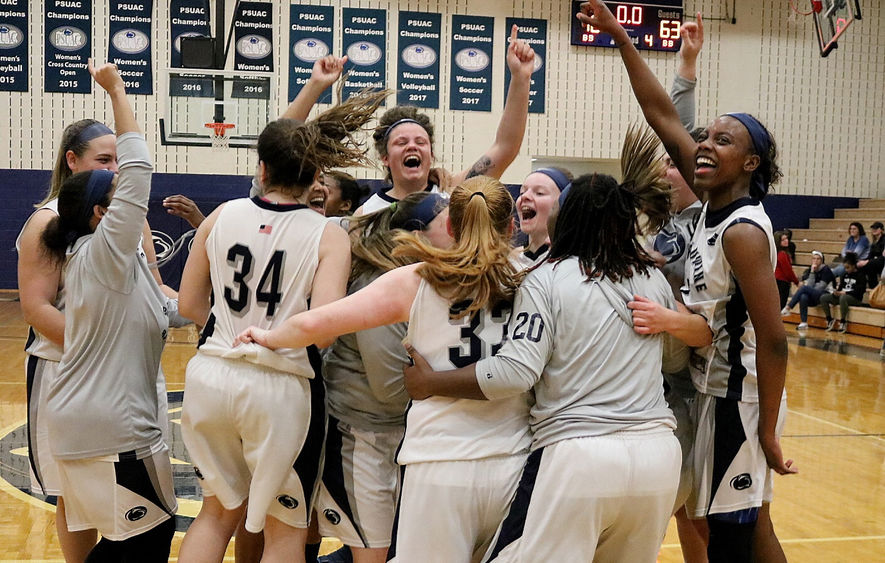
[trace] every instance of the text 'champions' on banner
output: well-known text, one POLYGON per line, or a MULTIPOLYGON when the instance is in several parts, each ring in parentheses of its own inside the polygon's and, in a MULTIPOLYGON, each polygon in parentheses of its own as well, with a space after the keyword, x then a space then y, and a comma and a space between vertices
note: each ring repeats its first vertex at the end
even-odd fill
POLYGON ((181 37, 208 37, 210 33, 209 10, 209 0, 171 0, 170 9, 170 17, 172 45, 171 52, 171 68, 181 68, 181 37))
POLYGON ((439 108, 441 24, 441 14, 407 11, 400 11, 398 18, 398 50, 399 54, 397 66, 397 105, 411 105, 424 108, 439 108))
POLYGON ((273 61, 273 34, 272 13, 273 5, 269 2, 239 2, 234 17, 234 45, 235 49, 234 70, 248 71, 272 72, 274 68, 273 61))
MULTIPOLYGON (((318 60, 333 53, 334 21, 334 8, 329 6, 290 5, 289 75, 288 98, 290 103, 299 93, 310 77, 314 63, 318 60)), ((332 86, 319 97, 318 103, 330 103, 332 99, 332 86)))
POLYGON ((151 29, 152 25, 153 0, 141 0, 137 3, 110 2, 108 61, 117 65, 128 94, 153 94, 151 29))
POLYGON ((92 0, 80 0, 76 3, 62 0, 46 0, 44 17, 45 41, 45 67, 44 91, 49 92, 76 93, 91 93, 92 80, 87 68, 88 59, 91 55, 92 11, 92 0))
POLYGON ((28 0, 9 0, 0 7, 0 91, 13 91, 24 92, 28 90, 28 0))
MULTIPOLYGON (((518 38, 528 43, 535 53, 534 68, 531 78, 529 101, 529 113, 544 113, 546 100, 546 68, 547 44, 547 20, 540 19, 514 18, 507 17, 505 31, 509 35, 513 24, 518 26, 518 38)), ((511 79, 510 69, 505 65, 505 103, 511 79)), ((509 40, 505 45, 505 57, 506 49, 509 45, 509 40)))
POLYGON ((491 111, 492 95, 493 46, 494 18, 486 17, 452 15, 450 99, 450 108, 454 110, 491 111))
POLYGON ((386 83, 386 10, 376 9, 344 8, 343 15, 342 50, 348 57, 348 61, 345 65, 344 72, 349 74, 343 88, 343 98, 347 99, 364 88, 383 89, 386 83))

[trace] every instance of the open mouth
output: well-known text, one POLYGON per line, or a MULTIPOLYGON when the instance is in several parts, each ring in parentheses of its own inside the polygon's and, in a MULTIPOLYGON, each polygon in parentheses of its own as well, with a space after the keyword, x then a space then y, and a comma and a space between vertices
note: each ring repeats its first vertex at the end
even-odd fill
POLYGON ((418 156, 414 155, 409 155, 404 159, 403 164, 406 168, 418 168, 421 164, 421 160, 418 156))
POLYGON ((716 164, 714 160, 706 156, 697 156, 696 159, 696 171, 707 171, 716 168, 716 164))
POLYGON ((537 213, 534 208, 526 207, 521 207, 520 212, 523 221, 532 219, 536 217, 537 213))
POLYGON ((326 197, 320 196, 322 195, 311 198, 308 203, 309 207, 320 210, 324 210, 325 204, 325 198, 326 197))

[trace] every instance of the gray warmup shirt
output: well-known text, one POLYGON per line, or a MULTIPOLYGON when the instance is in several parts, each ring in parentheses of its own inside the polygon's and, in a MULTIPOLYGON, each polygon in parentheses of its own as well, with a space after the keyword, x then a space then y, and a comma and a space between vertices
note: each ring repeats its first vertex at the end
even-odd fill
POLYGON ((149 198, 152 164, 144 138, 138 133, 126 133, 117 139, 119 171, 116 189, 110 207, 93 234, 80 237, 69 250, 65 270, 66 303, 65 346, 57 378, 52 382, 48 397, 48 418, 51 451, 55 457, 63 459, 83 459, 134 451, 139 458, 165 449, 158 417, 157 373, 169 323, 167 315, 177 311, 176 303, 162 295, 139 246, 149 198))
MULTIPOLYGON (((397 323, 340 336, 325 355, 323 365, 323 375, 326 386, 328 409, 330 415, 358 429, 379 432, 405 426, 405 412, 409 399, 404 387, 402 367, 410 362, 402 343, 407 333, 407 323, 397 323)), ((353 294, 366 286, 381 274, 363 276, 354 281, 348 289, 348 294, 353 294)))
POLYGON ((675 420, 664 399, 661 370, 666 337, 662 334, 651 336, 638 335, 633 331, 631 310, 626 306, 635 293, 675 309, 675 302, 669 286, 661 273, 652 267, 648 276, 639 273, 618 283, 605 279, 587 282, 576 258, 572 257, 557 263, 545 263, 529 273, 518 290, 510 323, 510 336, 495 356, 479 361, 475 368, 478 384, 489 400, 504 398, 534 388, 536 402, 530 413, 533 438, 532 451, 565 439, 602 435, 638 427, 647 428, 659 425, 675 428, 675 420))

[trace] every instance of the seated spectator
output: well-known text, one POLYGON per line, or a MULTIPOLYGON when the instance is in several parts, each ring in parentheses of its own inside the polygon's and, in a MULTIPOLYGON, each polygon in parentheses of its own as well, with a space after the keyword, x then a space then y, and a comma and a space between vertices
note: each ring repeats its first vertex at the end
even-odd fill
POLYGON ((824 311, 827 322, 827 332, 836 329, 836 323, 831 314, 830 306, 835 303, 839 303, 840 309, 839 332, 843 333, 847 332, 847 318, 849 307, 861 304, 866 287, 866 277, 859 273, 857 267, 857 255, 850 252, 844 256, 843 262, 844 272, 839 278, 834 293, 821 296, 820 303, 824 311))
POLYGON ((817 305, 822 295, 826 293, 836 279, 830 269, 824 262, 824 255, 815 249, 812 253, 812 265, 804 271, 799 287, 788 304, 782 311, 782 315, 786 316, 790 314, 792 308, 798 303, 800 307, 800 323, 796 328, 801 330, 807 328, 808 307, 817 305))
MULTIPOLYGON (((854 253, 858 260, 868 260, 870 249, 870 244, 865 234, 863 226, 858 222, 851 222, 849 228, 849 236, 840 254, 840 258, 836 262, 843 262, 847 253, 854 253)), ((833 272, 836 277, 841 276, 845 271, 843 265, 838 265, 833 267, 833 272)))
POLYGON ((775 271, 775 276, 780 298, 780 305, 782 308, 786 305, 790 290, 791 284, 799 285, 799 281, 794 272, 789 247, 790 242, 788 234, 784 231, 779 231, 774 233, 774 238, 776 242, 778 250, 777 255, 777 263, 775 271))
POLYGON ((870 225, 871 241, 868 259, 858 259, 858 268, 862 274, 866 276, 867 280, 867 286, 873 289, 879 282, 879 276, 885 265, 885 259, 883 259, 883 250, 885 250, 885 237, 882 236, 883 232, 883 222, 877 221, 870 225))
POLYGON ((354 177, 349 174, 338 171, 331 171, 323 173, 321 180, 328 192, 325 204, 325 215, 331 217, 352 215, 359 206, 361 201, 368 195, 368 189, 358 184, 354 177))

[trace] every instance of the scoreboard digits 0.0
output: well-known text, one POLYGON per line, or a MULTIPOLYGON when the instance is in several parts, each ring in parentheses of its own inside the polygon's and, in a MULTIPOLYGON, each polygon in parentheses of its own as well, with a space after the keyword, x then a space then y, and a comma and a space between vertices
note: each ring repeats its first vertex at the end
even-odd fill
MULTIPOLYGON (((678 51, 681 45, 680 32, 684 7, 683 0, 658 0, 651 2, 604 2, 627 32, 637 49, 660 51, 678 51)), ((573 0, 571 4, 571 45, 606 47, 617 47, 610 36, 589 25, 582 24, 574 15, 580 10, 581 0, 573 0)))

